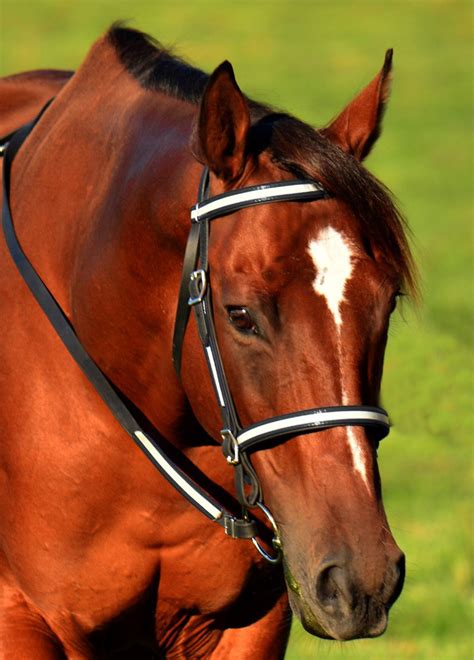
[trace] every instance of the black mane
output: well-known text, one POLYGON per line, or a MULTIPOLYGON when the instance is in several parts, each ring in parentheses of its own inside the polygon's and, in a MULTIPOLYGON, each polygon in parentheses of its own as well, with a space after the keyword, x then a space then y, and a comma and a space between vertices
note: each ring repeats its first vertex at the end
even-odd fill
POLYGON ((197 103, 201 97, 209 76, 203 72, 191 66, 179 58, 174 56, 157 41, 150 36, 139 31, 123 27, 119 24, 115 24, 108 32, 108 38, 113 45, 124 67, 140 84, 143 88, 155 91, 159 91, 179 99, 197 103))
MULTIPOLYGON (((252 122, 250 149, 256 152, 268 150, 277 165, 297 176, 321 181, 330 194, 346 203, 358 220, 366 240, 366 250, 371 254, 371 245, 376 246, 399 275, 401 285, 410 293, 416 294, 416 272, 407 239, 407 228, 387 189, 355 159, 326 139, 320 132, 289 114, 278 112, 268 106, 249 100, 252 122)), ((108 37, 125 69, 146 89, 164 93, 178 99, 197 104, 201 98, 208 80, 209 76, 173 55, 157 41, 142 32, 116 24, 108 31, 108 37)))

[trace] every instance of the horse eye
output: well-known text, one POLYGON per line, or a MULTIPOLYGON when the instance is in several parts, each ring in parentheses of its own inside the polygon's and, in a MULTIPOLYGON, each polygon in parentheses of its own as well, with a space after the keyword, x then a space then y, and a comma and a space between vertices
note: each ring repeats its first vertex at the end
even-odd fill
POLYGON ((258 328, 253 319, 248 309, 241 307, 231 307, 227 309, 228 313, 228 317, 233 326, 239 331, 249 333, 258 334, 258 328))
POLYGON ((404 296, 406 296, 404 292, 400 290, 398 290, 394 295, 392 301, 390 312, 391 314, 396 308, 398 300, 404 296))

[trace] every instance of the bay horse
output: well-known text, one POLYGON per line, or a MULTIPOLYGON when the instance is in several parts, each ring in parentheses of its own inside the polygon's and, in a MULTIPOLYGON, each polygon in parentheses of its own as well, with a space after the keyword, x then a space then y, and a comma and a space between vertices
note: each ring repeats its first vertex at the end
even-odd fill
MULTIPOLYGON (((376 456, 378 440, 387 432, 387 415, 377 406, 390 315, 401 292, 417 286, 404 225, 387 191, 361 164, 377 139, 389 90, 392 54, 389 50, 380 73, 327 127, 318 131, 289 115, 250 100, 238 88, 231 65, 224 61, 210 77, 186 64, 143 33, 115 25, 93 47, 75 75, 65 74, 41 118, 7 146, 0 265, 2 327, 0 384, 2 441, 0 447, 0 652, 4 658, 281 658, 285 654, 292 610, 309 633, 336 641, 383 634, 389 609, 402 590, 405 560, 389 529, 383 506, 376 456)), ((31 112, 12 102, 8 122, 31 112)))

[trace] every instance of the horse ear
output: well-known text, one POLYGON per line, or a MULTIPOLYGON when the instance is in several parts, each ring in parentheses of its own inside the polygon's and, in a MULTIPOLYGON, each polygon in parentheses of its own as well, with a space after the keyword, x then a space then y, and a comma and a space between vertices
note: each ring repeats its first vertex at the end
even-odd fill
POLYGON ((325 137, 356 158, 361 161, 367 156, 381 132, 382 120, 390 92, 393 49, 389 49, 386 53, 384 64, 380 72, 367 87, 363 89, 332 123, 321 131, 325 137))
POLYGON ((194 149, 199 159, 204 161, 218 177, 227 181, 235 180, 241 175, 245 165, 247 136, 250 125, 250 116, 247 102, 236 82, 232 66, 228 61, 224 61, 211 75, 202 98, 194 142, 194 149))

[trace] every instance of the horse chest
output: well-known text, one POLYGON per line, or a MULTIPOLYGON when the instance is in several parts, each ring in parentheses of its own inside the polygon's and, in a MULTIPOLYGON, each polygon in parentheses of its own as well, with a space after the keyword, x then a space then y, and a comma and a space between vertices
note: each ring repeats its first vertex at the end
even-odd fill
POLYGON ((209 657, 219 640, 222 629, 246 627, 261 619, 274 605, 285 589, 280 573, 261 563, 257 564, 251 549, 236 547, 235 542, 205 534, 207 540, 196 543, 195 538, 163 558, 161 567, 156 614, 157 641, 168 657, 209 657))
MULTIPOLYGON (((238 601, 242 594, 255 557, 253 549, 230 539, 175 494, 129 440, 109 432, 110 420, 104 419, 72 371, 66 368, 61 376, 64 387, 59 398, 56 386, 59 376, 50 365, 50 379, 42 378, 43 366, 38 358, 36 347, 23 345, 23 357, 28 363, 30 351, 37 363, 26 381, 11 368, 8 389, 12 398, 29 401, 20 414, 9 418, 4 457, 7 462, 15 463, 15 470, 10 473, 2 501, 5 513, 0 524, 9 544, 5 549, 15 574, 21 576, 27 594, 38 607, 61 640, 96 639, 98 629, 110 630, 110 638, 120 637, 113 622, 118 617, 131 616, 138 608, 149 623, 146 633, 152 643, 156 627, 159 646, 173 651, 186 648, 187 657, 199 657, 200 649, 210 649, 217 642, 215 621, 238 601), (232 571, 222 557, 231 557, 232 571), (43 539, 41 545, 34 542, 38 535, 43 539)), ((57 349, 42 337, 44 362, 57 349)), ((130 624, 130 635, 136 634, 130 624)))

